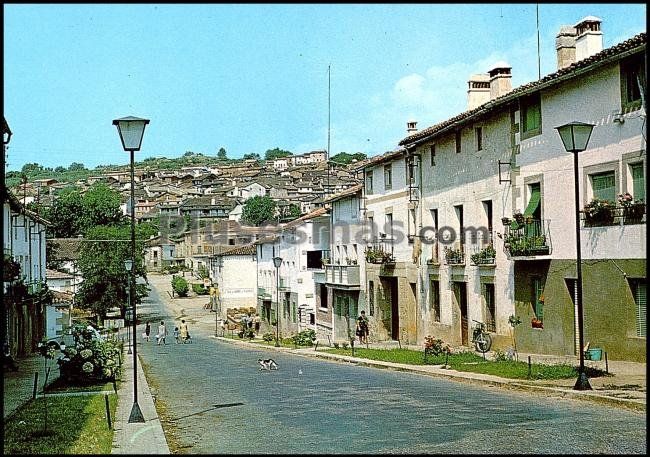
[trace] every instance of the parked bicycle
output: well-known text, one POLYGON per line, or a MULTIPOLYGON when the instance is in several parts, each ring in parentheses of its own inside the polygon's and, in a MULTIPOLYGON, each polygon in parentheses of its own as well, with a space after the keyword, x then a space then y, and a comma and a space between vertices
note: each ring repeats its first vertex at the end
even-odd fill
POLYGON ((487 332, 485 323, 479 321, 473 320, 477 325, 473 328, 472 343, 474 343, 475 347, 478 352, 485 353, 489 351, 491 347, 492 341, 491 335, 487 332))

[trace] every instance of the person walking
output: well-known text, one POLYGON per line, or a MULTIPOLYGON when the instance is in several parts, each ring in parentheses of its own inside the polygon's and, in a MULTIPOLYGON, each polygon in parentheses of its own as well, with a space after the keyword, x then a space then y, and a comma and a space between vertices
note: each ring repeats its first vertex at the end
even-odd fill
POLYGON ((166 345, 166 341, 167 331, 164 321, 161 321, 161 322, 158 329, 157 340, 157 344, 160 346, 161 342, 165 345, 166 345))
POLYGON ((366 344, 368 343, 367 338, 369 332, 368 323, 368 319, 365 314, 365 311, 362 310, 360 315, 357 319, 356 325, 357 329, 356 328, 356 333, 359 337, 360 343, 366 344))
POLYGON ((180 328, 176 327, 174 329, 173 335, 175 339, 176 344, 178 344, 180 343, 179 334, 179 329, 180 328))
POLYGON ((188 327, 184 319, 181 321, 180 328, 180 336, 182 343, 186 343, 189 337, 189 334, 188 327))
POLYGON ((253 319, 254 329, 256 335, 258 335, 260 330, 261 319, 258 313, 256 313, 253 319))
POLYGON ((144 339, 148 342, 150 341, 150 335, 151 329, 150 324, 148 321, 146 324, 144 335, 144 339))

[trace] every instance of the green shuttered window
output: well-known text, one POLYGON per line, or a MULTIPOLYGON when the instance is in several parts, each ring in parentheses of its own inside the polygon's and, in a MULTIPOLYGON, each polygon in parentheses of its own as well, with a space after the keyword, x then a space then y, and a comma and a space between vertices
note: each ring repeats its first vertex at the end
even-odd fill
POLYGON ((611 171, 592 175, 592 186, 594 198, 601 200, 607 200, 611 202, 616 202, 615 172, 611 171))
POLYGON ((645 201, 645 180, 643 167, 643 163, 640 163, 631 165, 631 172, 633 183, 633 196, 635 200, 641 200, 645 201))

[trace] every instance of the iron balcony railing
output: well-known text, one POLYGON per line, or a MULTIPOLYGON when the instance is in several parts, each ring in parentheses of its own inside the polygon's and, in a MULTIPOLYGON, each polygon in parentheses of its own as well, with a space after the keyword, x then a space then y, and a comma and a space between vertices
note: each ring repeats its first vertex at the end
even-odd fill
POLYGON ((366 262, 378 264, 389 264, 395 262, 393 239, 375 238, 367 245, 365 254, 366 262))
POLYGON ((360 278, 360 265, 333 265, 325 265, 325 277, 326 283, 349 286, 360 286, 361 283, 360 278))
POLYGON ((635 203, 628 206, 615 206, 605 207, 596 211, 581 211, 581 219, 583 227, 595 227, 623 225, 644 224, 646 221, 646 203, 635 203))
POLYGON ((465 244, 458 243, 453 246, 449 246, 445 247, 445 263, 448 265, 465 265, 465 244))
POLYGON ((290 281, 288 277, 280 277, 279 282, 279 288, 280 290, 284 290, 286 291, 290 289, 290 281))
POLYGON ((473 252, 470 257, 472 265, 496 265, 496 252, 493 243, 493 232, 488 232, 486 239, 479 239, 477 243, 473 246, 472 251, 473 252))
POLYGON ((514 221, 504 226, 504 251, 511 257, 525 257, 547 255, 551 253, 552 249, 549 226, 551 220, 527 220, 529 221, 518 222, 514 221))

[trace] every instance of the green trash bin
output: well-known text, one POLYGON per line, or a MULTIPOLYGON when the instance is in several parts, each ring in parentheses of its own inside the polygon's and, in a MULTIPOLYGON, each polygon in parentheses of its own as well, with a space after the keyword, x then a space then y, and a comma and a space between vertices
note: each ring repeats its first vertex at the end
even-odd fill
POLYGON ((602 349, 600 348, 592 348, 587 351, 587 357, 585 357, 589 360, 596 361, 600 361, 602 357, 602 349))

